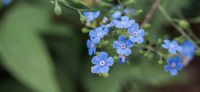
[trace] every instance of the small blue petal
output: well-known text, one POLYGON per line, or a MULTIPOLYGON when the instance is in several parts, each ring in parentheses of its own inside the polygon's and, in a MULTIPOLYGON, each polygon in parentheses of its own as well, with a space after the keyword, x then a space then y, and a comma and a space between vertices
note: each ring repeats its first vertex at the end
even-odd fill
POLYGON ((169 65, 165 65, 164 70, 166 72, 170 70, 170 66, 169 65))
POLYGON ((122 16, 121 19, 122 22, 128 22, 129 18, 130 17, 124 16, 122 16))
POLYGON ((122 15, 123 14, 119 11, 117 11, 113 13, 112 16, 113 19, 117 19, 121 17, 122 15))
POLYGON ((107 73, 109 71, 109 67, 108 66, 104 66, 100 68, 102 69, 99 71, 103 74, 107 73))
POLYGON ((100 60, 99 57, 96 56, 92 58, 92 63, 98 65, 99 65, 100 60))
POLYGON ((98 65, 93 66, 91 68, 91 72, 94 73, 100 73, 101 71, 101 67, 98 65))
POLYGON ((105 52, 100 52, 98 56, 100 59, 105 60, 108 56, 109 55, 105 52))
POLYGON ((125 55, 128 56, 132 53, 131 49, 130 48, 126 48, 125 51, 125 55))
POLYGON ((173 76, 177 75, 178 71, 174 69, 173 69, 171 70, 170 71, 171 75, 173 76))
POLYGON ((108 66, 112 66, 114 63, 114 61, 112 57, 108 57, 108 59, 106 61, 106 65, 108 66))

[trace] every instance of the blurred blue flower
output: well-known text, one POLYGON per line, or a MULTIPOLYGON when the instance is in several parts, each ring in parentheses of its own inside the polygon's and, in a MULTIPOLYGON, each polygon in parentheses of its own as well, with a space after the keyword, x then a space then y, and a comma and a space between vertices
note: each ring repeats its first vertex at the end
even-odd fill
POLYGON ((92 59, 92 63, 96 65, 91 67, 91 72, 94 73, 98 73, 96 74, 102 73, 103 74, 108 73, 109 69, 109 67, 113 65, 114 63, 114 61, 112 57, 108 57, 108 54, 105 52, 100 52, 98 56, 94 56, 92 59))
POLYGON ((119 11, 117 11, 113 13, 112 16, 113 19, 119 19, 122 15, 123 14, 119 11))
POLYGON ((129 20, 129 17, 125 16, 122 16, 121 19, 121 21, 117 20, 113 20, 113 24, 114 23, 116 28, 128 28, 132 26, 135 22, 134 20, 129 20))
POLYGON ((13 0, 2 0, 3 4, 6 5, 10 4, 12 1, 13 0))
POLYGON ((139 29, 139 25, 136 23, 134 23, 133 26, 132 25, 129 29, 128 27, 128 32, 130 35, 129 39, 133 42, 136 43, 140 44, 144 42, 144 39, 143 38, 145 34, 145 31, 143 29, 139 29))
POLYGON ((91 39, 94 43, 99 43, 100 39, 104 37, 109 31, 109 29, 105 27, 99 27, 94 30, 91 30, 89 33, 89 35, 91 39))
POLYGON ((164 40, 164 45, 163 43, 162 47, 169 50, 167 51, 171 54, 176 54, 177 50, 179 52, 181 52, 183 48, 179 45, 176 41, 164 40))
POLYGON ((126 62, 127 60, 126 56, 124 55, 120 55, 119 58, 118 63, 121 64, 126 62))
POLYGON ((186 65, 193 59, 195 51, 195 45, 188 40, 185 40, 182 45, 181 45, 183 49, 180 53, 183 60, 183 63, 186 65))
POLYGON ((89 39, 87 41, 88 54, 91 55, 96 53, 96 45, 95 47, 96 44, 89 39))
POLYGON ((96 11, 98 12, 83 12, 83 14, 86 18, 87 22, 91 22, 92 21, 100 16, 100 11, 96 11))
POLYGON ((119 35, 118 41, 114 41, 113 44, 113 48, 116 49, 118 54, 122 55, 126 55, 127 56, 131 54, 132 52, 130 48, 133 47, 133 43, 129 40, 126 40, 126 37, 121 35, 120 37, 119 35))
POLYGON ((183 66, 183 64, 181 62, 181 58, 177 56, 177 57, 168 58, 167 61, 167 65, 165 65, 164 70, 166 72, 170 71, 170 74, 173 76, 177 75, 178 71, 182 70, 183 66))

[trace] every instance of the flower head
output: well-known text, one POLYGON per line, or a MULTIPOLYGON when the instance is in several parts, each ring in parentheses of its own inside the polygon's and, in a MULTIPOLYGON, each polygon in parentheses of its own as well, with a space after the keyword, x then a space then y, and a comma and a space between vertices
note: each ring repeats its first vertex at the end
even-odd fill
POLYGON ((181 52, 183 48, 179 45, 176 41, 164 40, 164 45, 163 43, 162 47, 169 50, 167 51, 171 54, 176 54, 177 50, 179 52, 181 52))
POLYGON ((192 44, 189 40, 185 40, 187 41, 183 41, 185 42, 181 45, 183 49, 180 53, 183 60, 183 63, 186 65, 192 60, 194 55, 195 49, 195 47, 193 43, 192 44))
POLYGON ((118 54, 127 56, 131 54, 132 52, 130 48, 134 45, 133 44, 130 40, 126 40, 126 37, 124 36, 119 36, 118 41, 114 41, 113 44, 113 48, 115 48, 116 49, 118 54))
POLYGON ((109 29, 105 27, 99 27, 94 30, 91 30, 89 33, 89 35, 91 39, 94 43, 99 43, 100 39, 104 37, 109 31, 109 29))
POLYGON ((100 52, 98 56, 94 56, 92 59, 92 63, 95 64, 95 65, 91 67, 91 72, 94 73, 98 73, 96 74, 102 73, 103 74, 108 73, 109 69, 109 67, 113 65, 114 63, 114 61, 112 57, 108 57, 108 54, 105 52, 100 52))
POLYGON ((144 42, 143 35, 144 37, 145 33, 143 29, 139 29, 139 25, 136 23, 134 23, 133 26, 132 25, 129 29, 128 27, 128 32, 130 35, 129 39, 133 42, 136 43, 140 44, 144 42))
POLYGON ((135 22, 134 20, 129 20, 129 17, 125 16, 122 16, 121 19, 121 21, 117 20, 113 20, 113 24, 114 23, 116 28, 128 28, 132 26, 135 22))
POLYGON ((88 54, 91 55, 96 53, 96 45, 95 47, 96 44, 89 39, 87 41, 88 54))
POLYGON ((100 16, 100 11, 96 11, 98 12, 83 12, 83 14, 86 18, 87 22, 91 22, 92 21, 100 16))
POLYGON ((122 15, 121 11, 117 11, 113 13, 112 16, 113 19, 117 19, 121 17, 122 15))
POLYGON ((181 62, 181 58, 179 57, 171 57, 173 58, 169 58, 167 61, 167 65, 165 65, 164 70, 166 72, 170 71, 170 74, 173 76, 177 75, 178 71, 182 70, 183 66, 183 64, 181 62))

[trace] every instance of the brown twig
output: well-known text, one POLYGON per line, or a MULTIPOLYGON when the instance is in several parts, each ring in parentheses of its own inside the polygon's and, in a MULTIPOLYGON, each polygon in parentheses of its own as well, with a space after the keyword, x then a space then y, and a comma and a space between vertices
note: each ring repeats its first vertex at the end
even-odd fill
POLYGON ((146 15, 144 19, 141 23, 141 27, 142 26, 149 21, 154 14, 158 7, 160 3, 160 0, 155 0, 151 7, 146 15))

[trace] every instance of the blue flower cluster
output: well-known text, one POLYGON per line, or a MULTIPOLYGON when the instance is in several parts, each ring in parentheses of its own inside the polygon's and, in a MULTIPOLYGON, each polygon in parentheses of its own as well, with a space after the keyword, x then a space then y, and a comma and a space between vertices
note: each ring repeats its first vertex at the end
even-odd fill
MULTIPOLYGON (((132 47, 136 44, 140 44, 144 43, 144 39, 145 33, 144 29, 140 28, 138 23, 135 22, 135 20, 131 19, 126 15, 122 16, 124 13, 122 15, 121 11, 116 11, 109 17, 103 17, 101 22, 99 26, 89 31, 89 37, 90 37, 87 41, 88 54, 91 55, 97 55, 92 58, 92 64, 94 64, 95 65, 91 67, 91 72, 97 74, 106 74, 109 72, 110 66, 112 66, 113 65, 115 60, 117 59, 117 62, 121 64, 127 62, 127 57, 131 55, 132 53, 132 47), (100 41, 111 31, 113 35, 113 33, 118 33, 118 40, 110 40, 113 41, 111 48, 112 46, 113 50, 116 50, 116 55, 114 55, 118 57, 113 59, 113 57, 108 55, 108 53, 103 51, 96 53, 96 48, 98 44, 104 43, 104 41, 100 41)), ((167 49, 170 57, 167 58, 167 63, 164 67, 164 71, 166 72, 170 72, 171 75, 174 76, 178 74, 178 71, 182 70, 184 66, 186 66, 193 58, 195 50, 195 46, 189 41, 187 40, 185 41, 180 45, 177 41, 173 40, 164 40, 164 43, 162 44, 162 48, 167 49)), ((88 23, 92 23, 94 22, 91 22, 100 16, 100 12, 98 11, 96 12, 84 12, 83 14, 85 17, 88 23)), ((95 23, 95 25, 99 25, 97 24, 95 23)), ((105 46, 108 47, 110 46, 105 46)))
POLYGON ((188 40, 184 41, 182 45, 179 45, 176 41, 164 40, 164 45, 163 43, 162 47, 169 50, 168 51, 172 56, 173 54, 173 56, 167 59, 167 66, 166 64, 164 68, 165 72, 170 71, 170 74, 173 76, 177 75, 178 71, 182 70, 183 66, 188 64, 192 59, 194 55, 195 50, 195 46, 189 41, 188 40))
MULTIPOLYGON (((113 20, 108 23, 109 22, 109 18, 107 17, 103 17, 102 22, 104 24, 102 24, 98 27, 89 31, 89 35, 90 39, 87 40, 87 44, 89 56, 90 55, 96 54, 96 45, 101 42, 101 39, 105 37, 109 32, 110 28, 115 29, 119 29, 117 30, 124 31, 125 29, 125 34, 123 35, 119 35, 118 40, 115 40, 112 47, 115 49, 117 54, 119 55, 118 60, 119 63, 124 63, 128 60, 127 59, 126 57, 130 55, 132 52, 131 48, 135 45, 133 44, 140 44, 144 42, 144 40, 143 38, 145 34, 144 30, 139 28, 139 25, 135 22, 136 21, 128 18, 130 17, 126 16, 121 16, 121 12, 115 12, 112 16, 113 20), (113 18, 115 17, 120 17, 118 18, 113 18)), ((100 52, 95 56, 93 57, 92 62, 94 64, 95 64, 91 69, 92 73, 103 74, 104 74, 108 73, 109 69, 109 67, 113 65, 114 63, 114 61, 112 57, 108 57, 108 54, 105 52, 100 52)), ((101 12, 84 12, 83 14, 86 18, 87 22, 90 22, 99 17, 100 13, 101 12)), ((115 31, 114 29, 113 31, 115 31)))

